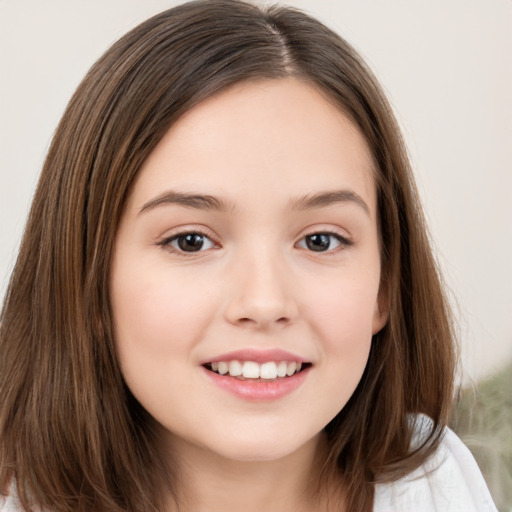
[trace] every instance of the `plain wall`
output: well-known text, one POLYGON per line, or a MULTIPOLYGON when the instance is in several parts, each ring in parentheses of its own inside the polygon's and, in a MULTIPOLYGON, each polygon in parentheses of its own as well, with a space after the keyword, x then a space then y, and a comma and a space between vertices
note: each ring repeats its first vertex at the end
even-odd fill
MULTIPOLYGON (((454 298, 460 322, 465 379, 483 377, 512 360, 512 0, 299 0, 284 2, 311 12, 348 39, 363 55, 384 85, 406 135, 439 258, 454 298)), ((179 3, 167 0, 0 0, 0 299, 4 295, 40 169, 53 132, 69 98, 92 63, 122 34, 149 16, 179 3)))

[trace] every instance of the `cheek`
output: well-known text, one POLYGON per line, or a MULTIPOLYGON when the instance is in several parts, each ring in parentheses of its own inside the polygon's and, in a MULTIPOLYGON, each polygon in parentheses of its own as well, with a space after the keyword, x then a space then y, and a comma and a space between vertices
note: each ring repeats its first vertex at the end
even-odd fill
POLYGON ((312 373, 314 394, 310 399, 317 409, 317 414, 324 426, 336 416, 345 406, 354 392, 365 370, 372 342, 372 323, 377 293, 376 279, 344 279, 338 276, 326 283, 321 292, 311 296, 304 310, 309 310, 308 324, 317 343, 318 354, 319 358, 316 372, 312 373))
POLYGON ((177 278, 176 274, 170 275, 168 270, 154 266, 141 270, 140 265, 129 265, 129 262, 118 262, 111 284, 111 295, 117 343, 121 358, 136 356, 146 360, 165 358, 171 359, 177 353, 195 343, 201 336, 205 323, 211 314, 211 299, 206 292, 198 293, 197 286, 191 286, 187 280, 177 278), (129 280, 122 277, 129 276, 129 280))
POLYGON ((328 350, 345 354, 349 351, 356 351, 371 343, 373 323, 377 299, 378 287, 373 280, 366 281, 358 280, 340 282, 333 280, 329 286, 324 287, 323 292, 312 296, 307 309, 311 312, 311 322, 319 332, 328 350))
POLYGON ((111 296, 116 342, 120 366, 126 383, 133 394, 149 413, 159 421, 166 423, 161 411, 178 409, 180 405, 180 396, 169 390, 181 388, 181 384, 189 377, 187 368, 197 342, 203 337, 206 323, 201 320, 208 318, 210 301, 206 294, 197 293, 197 289, 184 279, 180 280, 176 275, 170 276, 167 268, 156 265, 148 266, 133 264, 129 261, 117 261, 112 275, 111 288, 111 296))

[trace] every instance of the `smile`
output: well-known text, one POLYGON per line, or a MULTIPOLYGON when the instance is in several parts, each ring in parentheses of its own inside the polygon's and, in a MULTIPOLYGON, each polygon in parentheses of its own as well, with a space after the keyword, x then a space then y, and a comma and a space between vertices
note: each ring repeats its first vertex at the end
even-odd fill
POLYGON ((296 359, 292 354, 281 351, 273 351, 274 358, 270 359, 269 354, 264 355, 258 352, 244 351, 237 354, 231 353, 231 357, 221 356, 214 361, 203 363, 201 367, 207 380, 216 387, 244 401, 255 402, 265 402, 274 401, 285 397, 301 387, 306 380, 312 368, 312 363, 301 360, 298 356, 296 359))
POLYGON ((268 361, 260 364, 254 361, 246 361, 232 360, 230 361, 221 361, 204 364, 205 368, 220 375, 228 375, 243 380, 264 380, 268 381, 290 377, 298 373, 311 364, 292 361, 268 361))

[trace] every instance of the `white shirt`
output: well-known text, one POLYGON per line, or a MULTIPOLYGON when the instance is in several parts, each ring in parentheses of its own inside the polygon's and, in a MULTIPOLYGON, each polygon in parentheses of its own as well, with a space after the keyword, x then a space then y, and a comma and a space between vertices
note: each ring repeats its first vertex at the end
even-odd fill
POLYGON ((444 437, 438 450, 419 468, 407 476, 395 482, 377 485, 373 512, 498 512, 482 475, 472 454, 452 430, 446 429, 444 437))
MULTIPOLYGON (((373 512, 498 512, 494 504, 485 482, 476 462, 468 449, 456 435, 451 430, 447 429, 439 449, 420 467, 409 475, 395 482, 377 485, 373 512)), ((22 512, 16 496, 10 496, 5 499, 0 498, 0 512, 22 512)))

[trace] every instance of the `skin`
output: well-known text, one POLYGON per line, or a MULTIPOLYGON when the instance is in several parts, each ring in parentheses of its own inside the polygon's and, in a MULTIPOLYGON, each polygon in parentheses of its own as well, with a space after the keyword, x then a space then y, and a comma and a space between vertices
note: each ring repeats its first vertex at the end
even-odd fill
POLYGON ((354 124, 312 86, 294 78, 241 83, 201 103, 177 121, 149 157, 137 177, 120 223, 112 266, 111 297, 121 370, 131 391, 162 428, 162 446, 180 469, 183 498, 195 511, 264 510, 301 510, 308 502, 322 439, 322 429, 345 405, 359 382, 367 361, 372 338, 387 322, 387 313, 380 295, 380 258, 373 165, 367 145, 354 124), (200 364, 228 351, 247 349, 286 349, 313 363, 302 385, 281 399, 262 402, 244 400, 211 383, 200 364), (213 196, 222 200, 223 209, 177 204, 161 198, 168 191, 213 196), (183 252, 176 237, 182 232, 204 233, 201 251, 183 252), (310 250, 311 234, 330 233, 323 251, 310 250), (307 202, 306 198, 332 191, 344 191, 335 201, 307 202))

